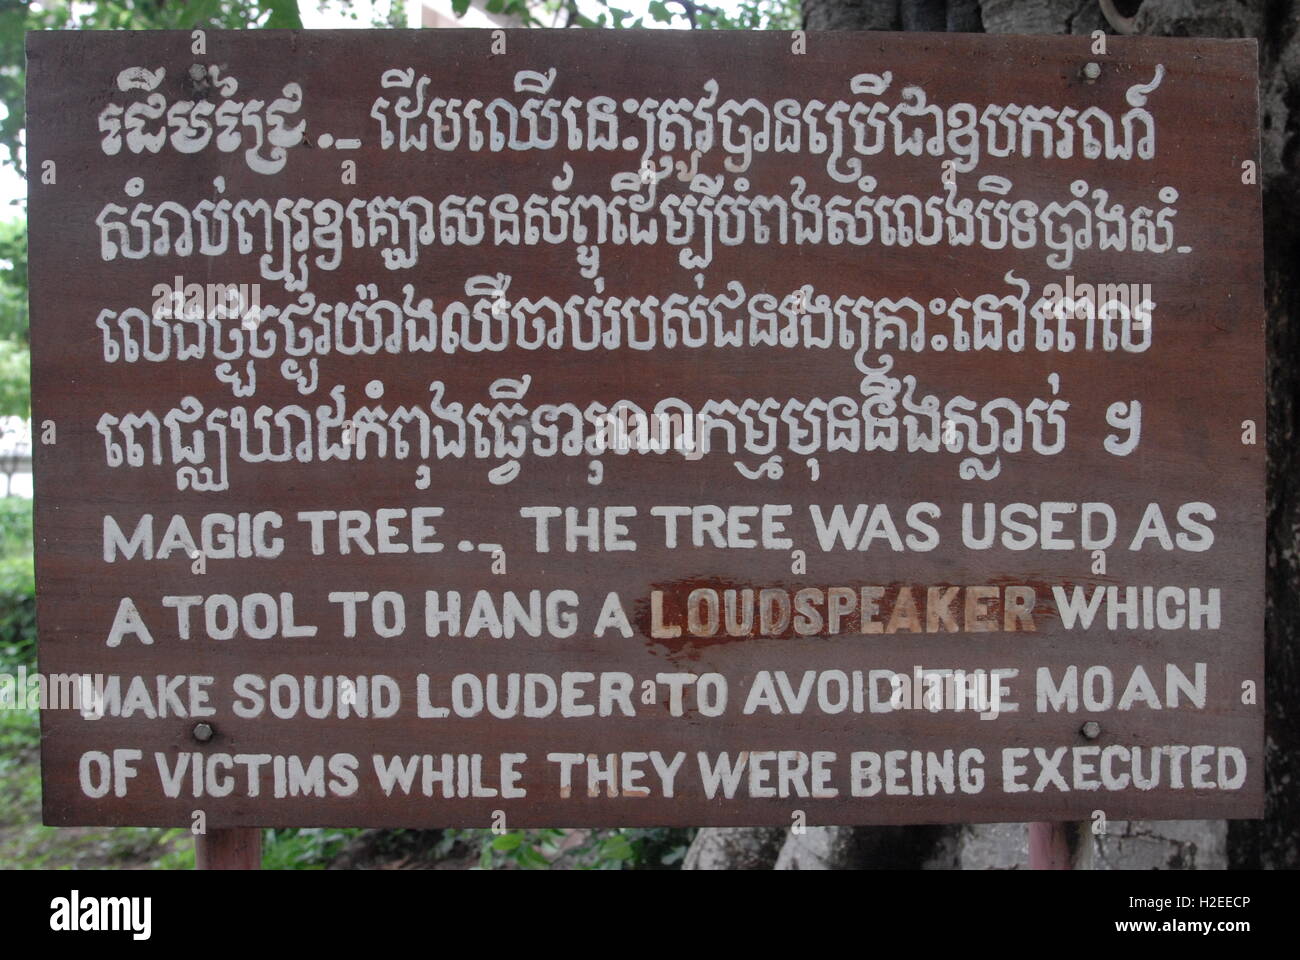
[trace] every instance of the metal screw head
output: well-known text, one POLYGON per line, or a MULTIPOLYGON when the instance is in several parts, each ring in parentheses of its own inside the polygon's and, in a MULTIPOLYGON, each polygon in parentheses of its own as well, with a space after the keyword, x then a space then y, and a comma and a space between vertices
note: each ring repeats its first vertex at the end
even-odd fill
POLYGON ((1087 721, 1082 727, 1080 731, 1085 738, 1092 740, 1097 739, 1101 732, 1100 724, 1096 721, 1087 721))
POLYGON ((193 727, 192 734, 195 740, 202 742, 207 742, 211 740, 214 735, 214 728, 209 724, 205 722, 200 722, 193 727))
POLYGON ((1101 73, 1101 68, 1099 64, 1095 62, 1090 62, 1085 65, 1083 72, 1084 76, 1090 80, 1095 80, 1099 78, 1101 73))

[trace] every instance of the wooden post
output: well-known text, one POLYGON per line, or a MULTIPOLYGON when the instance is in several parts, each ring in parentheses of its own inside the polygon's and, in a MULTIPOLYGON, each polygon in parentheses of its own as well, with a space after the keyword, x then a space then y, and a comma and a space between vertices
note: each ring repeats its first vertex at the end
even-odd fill
POLYGON ((230 828, 213 830, 195 837, 196 870, 255 870, 261 868, 261 852, 262 832, 260 828, 230 828))
POLYGON ((1072 847, 1070 835, 1071 827, 1070 822, 1031 822, 1028 826, 1028 867, 1032 870, 1072 870, 1072 847))

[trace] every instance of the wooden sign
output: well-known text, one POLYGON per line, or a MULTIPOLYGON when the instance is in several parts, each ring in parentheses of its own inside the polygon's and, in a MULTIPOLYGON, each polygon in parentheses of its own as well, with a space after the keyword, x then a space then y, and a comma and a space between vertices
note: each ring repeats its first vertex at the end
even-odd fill
POLYGON ((1110 38, 1103 54, 1085 37, 441 30, 416 32, 37 33, 27 41, 39 659, 49 688, 79 695, 43 711, 44 812, 47 824, 482 826, 842 824, 1260 816, 1263 801, 1264 361, 1254 42, 1110 38))

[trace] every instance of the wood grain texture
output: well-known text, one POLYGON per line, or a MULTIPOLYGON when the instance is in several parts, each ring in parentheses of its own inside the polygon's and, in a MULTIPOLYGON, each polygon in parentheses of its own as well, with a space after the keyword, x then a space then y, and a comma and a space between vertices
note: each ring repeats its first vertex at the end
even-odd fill
MULTIPOLYGON (((511 32, 509 61, 493 60, 479 31, 291 33, 208 34, 209 54, 248 96, 273 97, 290 80, 303 83, 309 130, 363 138, 357 187, 339 185, 339 153, 298 147, 275 178, 251 173, 238 152, 104 157, 95 122, 124 66, 159 65, 181 78, 194 60, 187 35, 49 33, 29 37, 29 165, 57 160, 58 184, 30 183, 33 419, 57 424, 58 442, 36 448, 36 546, 41 668, 49 673, 200 674, 217 677, 215 737, 197 743, 190 718, 91 720, 50 710, 42 717, 45 821, 52 824, 184 824, 201 807, 212 826, 487 826, 492 809, 506 808, 511 825, 788 825, 796 807, 813 823, 917 823, 1085 819, 1100 806, 1112 820, 1258 816, 1262 802, 1262 705, 1240 703, 1241 681, 1263 682, 1263 446, 1240 443, 1242 421, 1265 422, 1259 189, 1240 183, 1241 162, 1257 158, 1255 54, 1252 42, 1112 38, 1096 84, 1080 75, 1090 56, 1084 38, 809 34, 809 54, 792 57, 788 35, 511 32), (1155 346, 1148 354, 918 354, 906 360, 927 391, 984 398, 1041 396, 1053 371, 1071 405, 1069 443, 1061 455, 1006 454, 995 481, 959 480, 956 456, 823 454, 818 481, 793 463, 779 480, 744 481, 727 458, 606 457, 603 485, 588 484, 585 459, 527 459, 510 486, 489 487, 484 462, 436 461, 431 489, 414 487, 414 462, 233 464, 228 493, 180 491, 169 468, 108 469, 96 424, 101 413, 169 409, 188 393, 212 405, 295 403, 292 385, 265 369, 255 398, 235 402, 205 364, 105 364, 95 319, 102 308, 149 304, 151 288, 174 277, 256 283, 252 257, 102 262, 94 217, 136 175, 152 197, 195 203, 223 176, 229 196, 389 196, 548 191, 559 156, 384 153, 368 114, 383 69, 411 64, 450 96, 504 96, 514 70, 557 68, 556 96, 697 97, 709 77, 730 97, 846 99, 851 75, 887 69, 937 102, 1103 104, 1120 113, 1127 88, 1150 79, 1157 63, 1169 71, 1150 106, 1160 129, 1152 161, 985 159, 977 172, 1008 177, 1019 195, 1047 204, 1079 177, 1134 206, 1169 184, 1179 190, 1178 238, 1193 248, 1185 257, 1088 250, 1074 273, 1105 282, 1151 282, 1159 308, 1155 346), (1205 709, 1040 715, 1022 692, 1020 714, 986 722, 949 714, 668 717, 662 703, 628 718, 522 720, 242 720, 230 713, 229 681, 237 674, 391 674, 412 702, 417 673, 443 690, 457 673, 599 671, 724 673, 738 690, 760 670, 911 670, 912 665, 1061 670, 1103 663, 1125 678, 1138 664, 1162 675, 1165 662, 1208 664, 1211 698, 1205 709), (697 751, 981 749, 992 760, 1003 747, 1087 746, 1080 724, 1098 719, 1101 745, 1199 744, 1240 746, 1248 758, 1247 787, 1233 792, 1174 790, 916 796, 710 801, 689 778, 675 798, 560 796, 553 768, 531 767, 529 799, 384 797, 369 771, 370 754, 686 751, 688 769, 697 751), (1224 629, 1216 631, 1067 631, 1045 614, 1036 633, 845 635, 665 643, 648 635, 649 594, 711 584, 749 586, 1061 584, 1180 584, 1222 588, 1224 629), (526 504, 637 505, 672 504, 790 504, 798 517, 818 503, 942 506, 946 544, 935 553, 817 552, 801 527, 810 573, 792 576, 788 551, 669 550, 640 522, 635 553, 536 554, 518 509, 526 504), (187 559, 102 563, 102 517, 272 510, 414 508, 441 505, 446 552, 429 556, 306 556, 297 523, 289 559, 214 561, 196 578, 187 559), (962 550, 952 530, 962 502, 1110 502, 1130 533, 1148 503, 1212 502, 1217 542, 1209 553, 1110 551, 1108 575, 1093 576, 1086 551, 962 550), (437 591, 576 589, 588 624, 610 590, 628 599, 634 637, 425 638, 411 597, 437 591), (316 754, 350 751, 363 759, 354 798, 166 798, 146 784, 154 753, 316 754), (322 625, 312 640, 180 639, 167 624, 162 595, 292 591, 300 620, 322 625), (329 590, 405 592, 409 632, 395 639, 341 637, 329 590), (140 748, 142 776, 123 797, 87 798, 76 781, 83 751, 140 748), (1127 459, 1103 452, 1106 404, 1135 396, 1144 406, 1142 446, 1127 459), (135 597, 156 643, 104 644, 122 596, 135 597), (461 536, 502 543, 510 560, 507 577, 490 576, 486 558, 455 551, 461 536)), ((385 382, 385 404, 427 403, 429 381, 441 378, 454 400, 485 401, 492 380, 533 374, 532 402, 831 396, 856 389, 852 359, 744 346, 737 350, 326 357, 321 384, 385 382)), ((753 289, 942 295, 996 289, 1009 269, 1039 288, 1062 277, 1037 250, 746 245, 718 250, 705 291, 737 278, 753 289)), ((460 297, 468 275, 509 273, 512 297, 588 291, 567 248, 429 248, 415 269, 388 272, 371 249, 311 281, 320 299, 347 298, 359 282, 416 283, 421 296, 460 297)), ((673 247, 602 249, 608 290, 641 293, 688 288, 673 247)), ((798 175, 830 194, 820 159, 766 153, 746 176, 771 191, 798 175)), ((885 191, 934 190, 938 163, 880 155, 870 167, 885 191)), ((632 164, 626 156, 569 157, 588 186, 632 164)))

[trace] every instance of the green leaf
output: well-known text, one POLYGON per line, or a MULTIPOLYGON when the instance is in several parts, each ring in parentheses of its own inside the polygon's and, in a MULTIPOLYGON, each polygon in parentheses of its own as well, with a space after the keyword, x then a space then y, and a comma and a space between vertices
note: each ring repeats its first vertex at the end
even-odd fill
POLYGON ((507 833, 494 838, 492 842, 492 848, 498 851, 505 852, 514 850, 522 844, 524 838, 522 833, 507 833))
POLYGON ((470 0, 452 0, 452 7, 454 14, 458 17, 463 16, 469 8, 470 4, 470 0))
POLYGON ((662 0, 652 0, 648 5, 648 11, 655 21, 661 23, 670 23, 673 17, 662 0))
POLYGON ((604 841, 600 847, 601 856, 607 859, 620 860, 630 859, 634 852, 632 847, 626 838, 621 834, 615 834, 604 841))
POLYGON ((27 417, 30 413, 30 358, 27 346, 19 342, 0 339, 0 416, 12 416, 27 417))
POLYGON ((296 0, 258 0, 258 8, 264 12, 269 11, 270 15, 262 26, 268 29, 302 29, 302 22, 296 0))
POLYGON ((188 28, 205 26, 217 19, 222 12, 220 0, 197 0, 179 8, 159 5, 158 14, 164 21, 157 25, 163 28, 178 27, 188 28))
POLYGON ((550 861, 532 846, 522 846, 517 855, 517 862, 526 869, 548 869, 550 866, 550 861))

